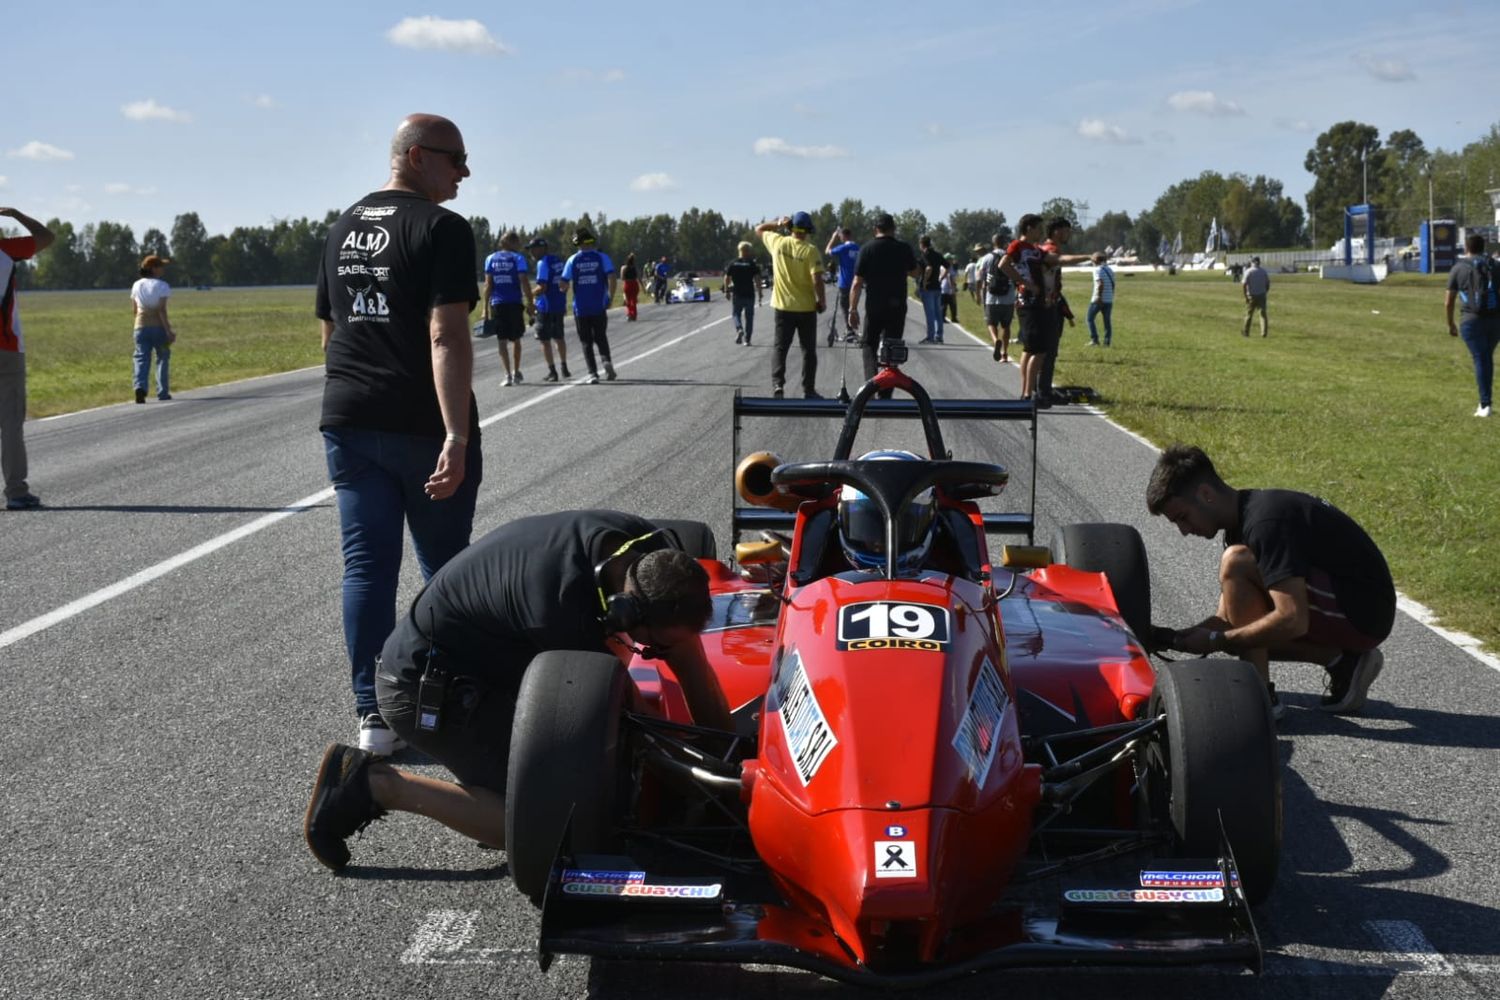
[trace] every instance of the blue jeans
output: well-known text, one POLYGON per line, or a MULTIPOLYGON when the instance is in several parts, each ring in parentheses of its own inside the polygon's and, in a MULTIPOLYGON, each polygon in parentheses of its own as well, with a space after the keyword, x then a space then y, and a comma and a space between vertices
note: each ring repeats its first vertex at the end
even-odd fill
POLYGON ((1090 333, 1090 341, 1096 344, 1100 342, 1095 324, 1095 316, 1103 314, 1104 334, 1103 344, 1109 345, 1112 338, 1112 324, 1111 319, 1112 303, 1091 302, 1087 314, 1087 321, 1090 333))
POLYGON ((920 292, 926 323, 926 337, 930 340, 941 341, 943 336, 944 320, 941 290, 937 289, 930 290, 924 289, 920 292))
POLYGON ((1494 355, 1500 340, 1500 315, 1475 316, 1471 314, 1465 316, 1460 325, 1460 333, 1473 358, 1480 407, 1491 407, 1494 370, 1494 355))
POLYGON ((741 331, 748 342, 753 330, 755 307, 755 297, 749 296, 733 295, 732 300, 732 308, 733 320, 737 330, 741 331))
POLYGON ((163 397, 169 394, 169 366, 171 352, 167 342, 167 331, 161 327, 144 327, 134 330, 135 351, 133 356, 134 366, 134 389, 143 392, 147 390, 151 355, 154 350, 156 356, 156 378, 158 395, 163 397))
POLYGON ((477 434, 467 448, 465 478, 455 495, 433 502, 422 490, 435 467, 443 444, 436 438, 357 428, 338 428, 323 431, 327 464, 340 516, 344 569, 342 591, 344 632, 357 714, 364 715, 378 710, 374 679, 376 660, 395 624, 395 606, 403 548, 403 522, 409 527, 424 582, 469 543, 482 467, 482 458, 477 434))

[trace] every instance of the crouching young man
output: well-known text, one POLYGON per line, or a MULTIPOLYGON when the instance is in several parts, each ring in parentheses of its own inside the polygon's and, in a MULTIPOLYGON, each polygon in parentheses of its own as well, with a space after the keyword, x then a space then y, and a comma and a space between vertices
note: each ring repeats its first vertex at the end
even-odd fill
POLYGON ((1174 632, 1170 647, 1197 655, 1224 650, 1255 665, 1267 685, 1277 716, 1281 710, 1269 681, 1268 660, 1317 663, 1327 670, 1326 691, 1320 706, 1325 711, 1352 714, 1362 710, 1369 689, 1384 665, 1379 646, 1391 633, 1395 611, 1395 590, 1387 564, 1375 543, 1355 521, 1323 499, 1294 491, 1270 489, 1234 490, 1218 476, 1209 457, 1198 447, 1172 445, 1159 458, 1147 490, 1147 510, 1170 520, 1182 532, 1210 539, 1223 532, 1225 548, 1219 566, 1220 596, 1216 612, 1195 626, 1174 632))
POLYGON ((675 673, 694 718, 701 725, 729 729, 729 709, 698 638, 711 610, 707 575, 693 558, 669 546, 668 537, 639 516, 594 509, 523 518, 494 530, 452 559, 430 580, 386 642, 375 675, 381 714, 399 737, 450 769, 457 783, 405 772, 352 747, 332 743, 324 753, 304 822, 305 839, 317 860, 336 872, 350 861, 345 839, 391 810, 423 814, 467 837, 496 848, 504 848, 505 800, 511 728, 522 677, 532 658, 543 651, 561 649, 627 654, 635 642, 655 652, 675 673), (435 668, 441 671, 444 692, 436 731, 419 729, 417 716, 423 676, 435 668), (610 594, 634 595, 642 622, 621 634, 609 634, 604 623, 610 594))

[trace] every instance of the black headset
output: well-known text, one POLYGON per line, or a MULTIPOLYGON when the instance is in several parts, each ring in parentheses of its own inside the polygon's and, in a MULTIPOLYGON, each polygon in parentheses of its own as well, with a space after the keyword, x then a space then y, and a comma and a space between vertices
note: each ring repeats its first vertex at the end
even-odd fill
MULTIPOLYGON (((646 534, 629 540, 594 567, 596 585, 602 613, 598 620, 607 633, 625 632, 644 624, 649 624, 651 615, 649 603, 638 594, 626 590, 606 595, 604 581, 604 572, 611 562, 628 553, 637 545, 664 533, 660 528, 646 534)), ((637 559, 631 562, 626 571, 626 579, 638 592, 639 584, 635 577, 637 559)))

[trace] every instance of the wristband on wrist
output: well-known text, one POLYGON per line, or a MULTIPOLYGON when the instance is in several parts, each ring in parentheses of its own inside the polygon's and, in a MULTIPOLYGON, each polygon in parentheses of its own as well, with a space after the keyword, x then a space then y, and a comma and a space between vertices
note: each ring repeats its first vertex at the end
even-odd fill
POLYGON ((451 432, 448 432, 445 438, 445 442, 455 442, 465 446, 468 442, 467 436, 451 432))

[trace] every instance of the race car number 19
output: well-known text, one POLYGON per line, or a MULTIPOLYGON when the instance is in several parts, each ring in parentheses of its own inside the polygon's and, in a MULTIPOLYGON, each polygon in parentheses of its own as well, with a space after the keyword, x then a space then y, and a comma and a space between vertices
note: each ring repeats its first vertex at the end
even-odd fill
POLYGON ((837 648, 848 650, 896 649, 937 651, 949 642, 949 611, 944 606, 889 602, 868 602, 844 606, 840 610, 837 648))

